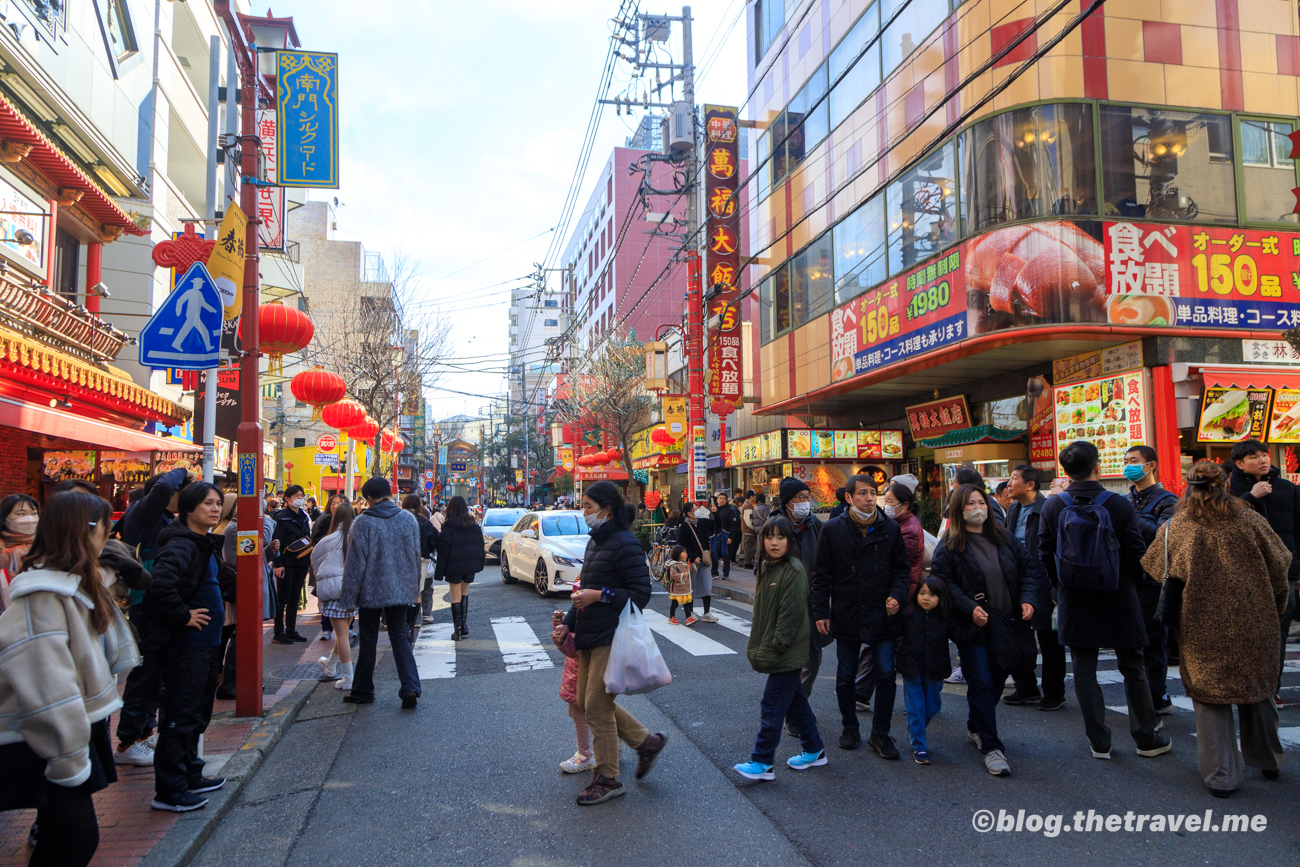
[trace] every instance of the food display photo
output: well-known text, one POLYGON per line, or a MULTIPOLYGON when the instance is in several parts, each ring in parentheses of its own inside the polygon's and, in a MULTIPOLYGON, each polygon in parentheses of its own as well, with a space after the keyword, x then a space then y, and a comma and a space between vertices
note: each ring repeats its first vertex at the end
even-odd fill
POLYGON ((1230 443, 1243 441, 1252 438, 1263 438, 1266 418, 1268 418, 1272 391, 1268 389, 1251 390, 1236 388, 1205 388, 1197 431, 1197 442, 1216 443, 1230 443))
POLYGON ((1122 476, 1124 454, 1133 445, 1146 444, 1144 424, 1145 398, 1141 373, 1127 373, 1095 380, 1056 387, 1057 453, 1070 442, 1081 440, 1092 442, 1100 451, 1102 476, 1122 476))

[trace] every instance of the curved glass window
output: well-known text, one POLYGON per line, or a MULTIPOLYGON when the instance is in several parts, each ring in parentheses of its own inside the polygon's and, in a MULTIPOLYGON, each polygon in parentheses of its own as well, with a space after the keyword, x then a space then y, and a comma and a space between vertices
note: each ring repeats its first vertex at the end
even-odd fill
POLYGON ((893 23, 886 26, 881 42, 884 46, 883 59, 883 69, 886 77, 914 52, 928 36, 942 23, 949 13, 948 0, 885 0, 881 18, 886 21, 901 7, 905 6, 893 23))
POLYGON ((996 225, 1020 219, 1073 214, 1096 214, 1095 160, 1091 105, 1066 104, 1037 106, 1010 111, 977 123, 961 135, 963 228, 966 235, 978 233, 996 225))
POLYGON ((792 324, 797 326, 816 318, 829 310, 833 301, 833 251, 831 233, 827 232, 814 241, 792 260, 791 284, 792 324))
POLYGON ((1287 136, 1295 129, 1291 123, 1247 118, 1239 120, 1246 219, 1254 221, 1283 222, 1297 223, 1298 215, 1291 213, 1296 201, 1290 189, 1296 184, 1295 162, 1289 158, 1291 143, 1287 136))
POLYGON ((829 100, 830 128, 834 129, 854 111, 880 84, 880 47, 878 41, 859 59, 863 47, 879 32, 879 4, 873 4, 858 20, 841 42, 832 52, 828 62, 829 80, 834 83, 848 69, 848 73, 832 90, 829 100))
POLYGON ((888 263, 890 275, 899 273, 956 242, 958 238, 954 145, 950 142, 924 158, 896 182, 889 185, 887 193, 888 217, 888 263))
POLYGON ((887 279, 885 224, 885 196, 877 194, 835 226, 833 230, 835 253, 835 303, 843 303, 887 279))
POLYGON ((1100 107, 1103 186, 1106 199, 1105 216, 1110 216, 1232 224, 1237 218, 1231 116, 1193 113, 1154 108, 1104 105, 1100 107))

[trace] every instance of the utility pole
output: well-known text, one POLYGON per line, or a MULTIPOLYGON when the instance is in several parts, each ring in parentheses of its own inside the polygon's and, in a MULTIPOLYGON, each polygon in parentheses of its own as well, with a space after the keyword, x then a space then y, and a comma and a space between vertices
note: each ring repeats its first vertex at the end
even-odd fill
MULTIPOLYGON (((213 35, 210 40, 206 183, 205 234, 209 231, 216 233, 217 164, 219 111, 219 84, 221 52, 221 41, 219 35, 213 35)), ((217 397, 221 362, 226 360, 223 350, 218 366, 205 372, 204 422, 202 434, 203 454, 202 470, 204 481, 210 483, 214 481, 215 463, 215 434, 217 407, 217 397)))
POLYGON ((705 435, 703 371, 703 303, 702 266, 697 235, 699 227, 697 185, 701 176, 700 156, 694 134, 695 114, 694 73, 692 44, 691 7, 682 8, 683 70, 683 97, 690 107, 692 131, 692 145, 689 155, 688 178, 694 178, 687 192, 686 222, 687 236, 687 269, 688 273, 686 350, 688 377, 688 419, 690 430, 690 450, 688 456, 688 487, 691 499, 696 499, 704 488, 705 467, 696 466, 699 461, 706 458, 706 452, 698 446, 705 435))

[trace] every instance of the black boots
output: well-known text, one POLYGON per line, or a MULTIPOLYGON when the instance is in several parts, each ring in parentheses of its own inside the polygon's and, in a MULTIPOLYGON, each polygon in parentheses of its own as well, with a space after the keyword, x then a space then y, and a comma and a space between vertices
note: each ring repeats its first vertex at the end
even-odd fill
POLYGON ((453 623, 453 629, 450 640, 457 641, 461 640, 462 636, 463 623, 462 602, 452 602, 450 607, 453 623))
POLYGON ((460 633, 462 637, 468 637, 468 632, 467 623, 468 617, 467 612, 468 596, 464 595, 459 603, 461 615, 460 633))

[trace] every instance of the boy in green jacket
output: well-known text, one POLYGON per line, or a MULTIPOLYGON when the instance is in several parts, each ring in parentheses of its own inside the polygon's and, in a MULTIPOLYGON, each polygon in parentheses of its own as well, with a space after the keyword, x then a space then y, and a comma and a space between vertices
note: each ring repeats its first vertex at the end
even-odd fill
POLYGON ((737 773, 751 780, 774 780, 773 762, 783 723, 787 720, 800 737, 803 752, 787 760, 788 767, 796 770, 825 765, 827 761, 814 713, 800 688, 800 670, 809 662, 811 627, 808 611, 808 579, 805 567, 793 553, 794 528, 786 517, 778 516, 767 521, 758 534, 759 563, 750 638, 747 647, 747 655, 755 671, 769 674, 761 703, 760 729, 750 761, 733 766, 737 773))

